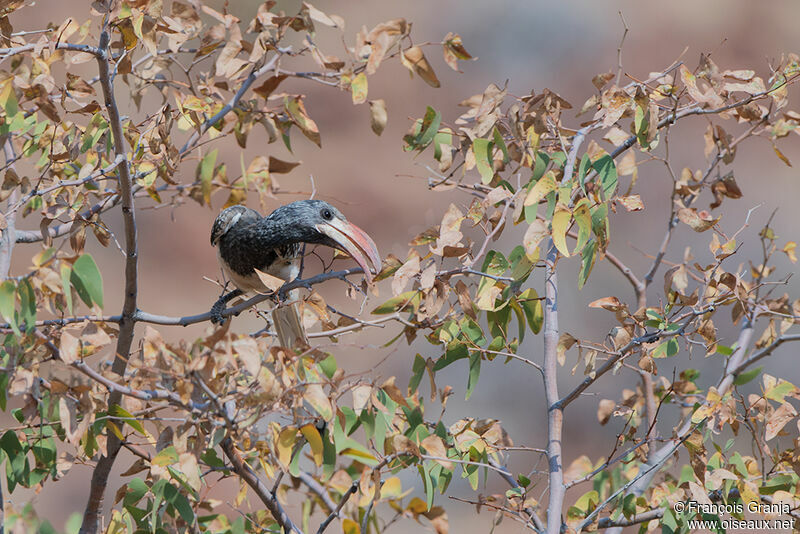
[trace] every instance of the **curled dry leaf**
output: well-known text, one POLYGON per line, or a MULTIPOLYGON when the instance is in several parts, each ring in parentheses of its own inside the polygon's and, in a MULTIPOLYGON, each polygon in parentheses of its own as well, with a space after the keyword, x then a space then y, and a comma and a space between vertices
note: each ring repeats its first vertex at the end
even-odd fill
POLYGON ((617 199, 623 206, 628 211, 640 211, 644 209, 644 205, 641 199, 640 195, 636 194, 627 196, 617 197, 617 199))
POLYGON ((602 399, 598 405, 597 414, 597 418, 601 425, 605 425, 610 419, 616 406, 616 401, 609 399, 602 399))
POLYGON ((703 232, 713 227, 721 218, 721 217, 714 219, 711 214, 704 210, 699 212, 693 208, 682 208, 678 210, 678 218, 697 232, 703 232))
POLYGON ((61 360, 66 364, 70 364, 79 359, 81 350, 80 347, 80 343, 79 339, 75 337, 67 331, 62 331, 61 336, 59 349, 60 351, 61 360))
POLYGON ((536 257, 539 245, 544 238, 549 236, 549 231, 545 222, 540 219, 536 219, 529 226, 523 238, 523 246, 528 257, 536 257))
POLYGON ((254 269, 259 279, 269 291, 267 292, 270 293, 277 291, 285 282, 285 281, 279 278, 257 269, 254 269))
POLYGON ((376 100, 369 101, 370 111, 370 123, 372 131, 377 135, 381 135, 385 128, 388 120, 385 101, 381 98, 376 100))
POLYGON ((618 298, 614 296, 602 298, 594 301, 589 304, 589 308, 601 308, 607 310, 616 312, 622 309, 623 305, 618 298))
POLYGON ((413 46, 402 52, 402 62, 410 71, 418 75, 429 85, 435 88, 440 87, 440 83, 433 69, 426 59, 422 50, 419 46, 413 46))

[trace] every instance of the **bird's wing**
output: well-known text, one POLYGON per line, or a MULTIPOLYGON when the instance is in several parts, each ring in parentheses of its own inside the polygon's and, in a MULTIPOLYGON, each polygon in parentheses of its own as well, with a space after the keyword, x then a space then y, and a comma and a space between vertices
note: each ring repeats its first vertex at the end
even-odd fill
POLYGON ((299 296, 299 290, 295 289, 289 293, 289 301, 281 304, 272 310, 272 317, 273 323, 278 339, 279 346, 292 350, 303 349, 307 348, 309 344, 308 338, 303 323, 298 304, 299 296))

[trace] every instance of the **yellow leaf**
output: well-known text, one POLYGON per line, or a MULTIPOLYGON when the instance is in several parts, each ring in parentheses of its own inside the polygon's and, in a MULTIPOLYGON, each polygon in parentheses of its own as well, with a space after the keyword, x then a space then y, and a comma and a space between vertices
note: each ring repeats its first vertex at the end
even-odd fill
POLYGON ((304 135, 310 140, 321 147, 321 139, 317 125, 308 115, 305 109, 303 102, 298 96, 285 102, 285 107, 292 120, 301 130, 304 135))
POLYGON ((529 259, 537 255, 537 250, 540 243, 545 237, 549 236, 549 232, 546 223, 539 219, 537 219, 531 223, 523 238, 523 244, 526 254, 529 259))
POLYGON ((782 251, 787 254, 788 257, 792 263, 797 263, 797 258, 795 252, 797 245, 795 241, 790 241, 786 243, 782 251))
POLYGON ((277 443, 278 461, 287 469, 290 464, 294 445, 296 440, 297 430, 295 427, 285 427, 278 435, 277 443))
POLYGON ((554 172, 549 171, 536 182, 529 192, 525 199, 524 204, 526 206, 538 204, 545 196, 556 189, 557 185, 555 181, 554 172))
POLYGON ((570 210, 563 208, 557 208, 552 220, 552 233, 553 243, 561 254, 566 257, 569 257, 570 255, 566 242, 566 233, 573 215, 570 210))
POLYGON ((366 75, 362 72, 357 75, 351 82, 351 91, 353 104, 360 104, 366 101, 368 90, 368 84, 366 75))
POLYGON ((300 428, 300 431, 308 442, 311 449, 313 458, 316 465, 321 466, 323 459, 323 443, 320 434, 315 425, 309 423, 300 428))
POLYGON ((307 387, 305 391, 304 398, 319 414, 324 420, 329 421, 333 416, 333 408, 331 403, 320 384, 312 384, 307 387))
POLYGON ((361 532, 359 524, 355 521, 349 518, 344 518, 342 521, 342 528, 344 534, 360 534, 361 532))
MULTIPOLYGON (((393 476, 388 478, 381 487, 381 497, 388 499, 395 499, 403 497, 402 486, 402 482, 397 476, 393 476)), ((411 490, 407 490, 410 492, 411 490)))

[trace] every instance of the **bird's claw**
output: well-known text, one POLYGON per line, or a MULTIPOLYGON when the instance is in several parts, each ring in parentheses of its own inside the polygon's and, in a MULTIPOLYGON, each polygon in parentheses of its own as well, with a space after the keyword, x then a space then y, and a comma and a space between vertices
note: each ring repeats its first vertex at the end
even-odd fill
POLYGON ((213 305, 210 311, 211 315, 210 319, 213 324, 222 325, 225 321, 225 317, 223 316, 223 312, 225 308, 225 303, 220 301, 219 301, 213 305))

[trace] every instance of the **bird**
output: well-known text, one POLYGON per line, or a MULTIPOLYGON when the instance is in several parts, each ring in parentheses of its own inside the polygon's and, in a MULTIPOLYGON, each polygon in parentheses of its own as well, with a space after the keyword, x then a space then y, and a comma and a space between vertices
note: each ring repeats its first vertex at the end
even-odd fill
MULTIPOLYGON (((376 244, 368 234, 354 224, 349 222, 341 212, 329 203, 318 199, 297 201, 281 206, 264 218, 255 210, 242 205, 231 206, 221 211, 213 223, 210 240, 212 246, 216 247, 218 259, 225 278, 233 283, 235 290, 221 296, 211 309, 212 322, 224 323, 222 312, 229 301, 248 292, 269 293, 275 288, 268 289, 257 270, 287 282, 292 281, 299 276, 303 244, 316 244, 328 246, 346 253, 361 267, 368 282, 381 270, 381 260, 376 244)), ((292 349, 301 346, 307 346, 308 342, 296 304, 300 290, 294 290, 287 305, 278 305, 272 312, 272 318, 280 346, 292 349)))

